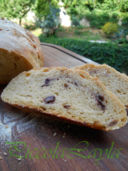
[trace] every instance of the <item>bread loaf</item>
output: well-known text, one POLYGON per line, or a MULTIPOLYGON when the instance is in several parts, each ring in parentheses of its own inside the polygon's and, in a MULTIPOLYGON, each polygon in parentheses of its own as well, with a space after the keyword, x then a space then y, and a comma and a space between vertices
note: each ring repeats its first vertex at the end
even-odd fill
POLYGON ((117 97, 107 90, 103 84, 96 78, 89 76, 89 74, 84 71, 67 69, 68 68, 45 68, 41 69, 36 69, 24 72, 20 74, 12 80, 4 90, 1 96, 3 101, 16 107, 31 109, 35 110, 47 115, 52 115, 59 118, 67 120, 86 126, 97 129, 107 130, 112 130, 117 129, 124 126, 127 122, 127 118, 126 111, 124 106, 117 97))
POLYGON ((85 71, 89 73, 90 75, 94 77, 98 77, 106 87, 109 90, 113 92, 111 93, 114 93, 126 107, 127 109, 128 107, 128 77, 124 74, 121 73, 117 71, 113 68, 105 64, 101 65, 87 64, 79 67, 76 67, 76 69, 80 69, 85 71))
POLYGON ((33 68, 38 68, 42 66, 43 66, 43 55, 41 51, 40 43, 38 39, 28 31, 24 29, 18 25, 10 21, 6 20, 1 20, 0 18, 0 84, 4 84, 8 83, 11 79, 20 73, 20 72, 29 70, 33 68))

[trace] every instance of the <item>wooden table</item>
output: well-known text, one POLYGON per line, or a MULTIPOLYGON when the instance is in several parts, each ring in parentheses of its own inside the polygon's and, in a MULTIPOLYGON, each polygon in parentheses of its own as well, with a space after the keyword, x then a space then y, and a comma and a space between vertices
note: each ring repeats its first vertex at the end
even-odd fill
MULTIPOLYGON (((91 129, 71 124, 61 121, 49 118, 32 116, 31 114, 24 113, 19 110, 12 107, 0 101, 0 171, 128 171, 128 125, 118 130, 110 132, 105 132, 91 129)), ((42 44, 42 49, 44 53, 45 59, 45 66, 63 66, 70 67, 83 64, 87 62, 92 64, 93 62, 83 57, 63 48, 54 45, 48 44, 42 44)), ((2 93, 3 86, 1 87, 0 89, 2 93)))

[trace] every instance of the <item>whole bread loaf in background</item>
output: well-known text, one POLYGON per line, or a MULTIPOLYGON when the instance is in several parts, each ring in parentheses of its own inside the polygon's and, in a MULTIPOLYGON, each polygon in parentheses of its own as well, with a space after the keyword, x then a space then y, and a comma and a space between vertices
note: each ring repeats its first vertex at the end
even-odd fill
POLYGON ((7 20, 4 20, 0 19, 0 84, 4 84, 8 83, 11 79, 20 73, 20 72, 29 70, 33 68, 39 68, 43 66, 43 55, 41 51, 40 42, 37 38, 28 31, 23 28, 17 24, 7 20))

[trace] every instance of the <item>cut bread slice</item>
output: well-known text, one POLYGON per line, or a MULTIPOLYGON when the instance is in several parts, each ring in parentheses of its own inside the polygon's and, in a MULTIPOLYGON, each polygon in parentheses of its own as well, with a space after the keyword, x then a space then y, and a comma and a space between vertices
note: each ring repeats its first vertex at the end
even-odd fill
POLYGON ((98 129, 105 130, 112 130, 117 129, 124 126, 127 122, 127 118, 126 111, 124 106, 117 97, 107 90, 104 85, 95 78, 89 76, 89 74, 84 71, 78 70, 77 71, 61 67, 59 68, 50 68, 36 69, 24 72, 19 75, 12 80, 4 90, 1 97, 4 102, 8 103, 17 107, 32 109, 40 112, 46 114, 55 116, 59 118, 67 120, 83 125, 98 129))
POLYGON ((76 67, 76 69, 80 69, 85 71, 89 73, 90 75, 94 77, 98 77, 106 87, 109 90, 117 96, 126 107, 128 107, 128 78, 125 74, 121 74, 121 73, 117 71, 113 68, 105 64, 101 65, 85 64, 87 65, 79 66, 81 67, 76 67))

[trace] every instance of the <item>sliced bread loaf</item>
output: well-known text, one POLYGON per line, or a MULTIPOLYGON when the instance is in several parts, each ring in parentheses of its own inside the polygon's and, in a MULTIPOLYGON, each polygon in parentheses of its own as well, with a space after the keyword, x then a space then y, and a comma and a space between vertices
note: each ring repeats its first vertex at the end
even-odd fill
POLYGON ((95 78, 89 76, 89 74, 84 71, 78 70, 77 71, 65 68, 45 68, 41 69, 36 69, 24 72, 20 74, 11 81, 4 90, 1 97, 4 102, 8 103, 17 107, 32 109, 40 112, 46 114, 55 116, 59 118, 67 120, 87 126, 98 129, 107 130, 112 130, 117 129, 123 126, 127 123, 127 118, 126 111, 124 106, 117 97, 107 90, 104 85, 95 78))
POLYGON ((40 42, 37 37, 36 37, 30 32, 21 27, 17 24, 7 20, 4 20, 0 19, 0 84, 7 84, 9 81, 20 73, 24 71, 27 71, 34 68, 39 68, 43 66, 43 59, 44 59, 42 51, 40 44, 40 42))
POLYGON ((79 66, 81 67, 76 67, 76 69, 80 69, 85 71, 89 73, 90 75, 94 77, 98 77, 106 87, 109 90, 117 96, 126 107, 127 109, 128 105, 128 78, 125 74, 121 74, 121 73, 117 71, 113 68, 105 64, 101 65, 85 64, 87 65, 79 66))

